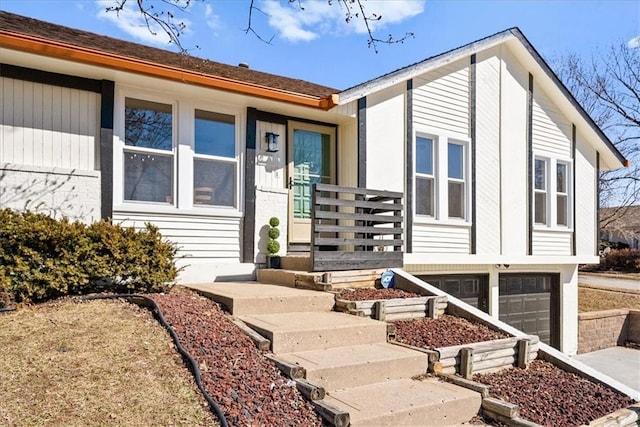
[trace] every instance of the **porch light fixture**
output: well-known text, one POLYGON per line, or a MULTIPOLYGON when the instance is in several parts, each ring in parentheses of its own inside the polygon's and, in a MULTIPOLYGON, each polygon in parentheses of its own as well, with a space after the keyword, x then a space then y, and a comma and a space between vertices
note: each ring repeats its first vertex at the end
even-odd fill
POLYGON ((276 134, 271 132, 267 132, 266 135, 267 148, 267 152, 278 152, 279 150, 279 134, 276 134))

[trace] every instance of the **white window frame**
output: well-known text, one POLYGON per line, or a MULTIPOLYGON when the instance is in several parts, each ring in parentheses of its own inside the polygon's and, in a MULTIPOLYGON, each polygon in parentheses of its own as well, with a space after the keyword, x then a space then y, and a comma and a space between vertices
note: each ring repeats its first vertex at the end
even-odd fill
POLYGON ((471 172, 470 149, 470 139, 465 135, 432 130, 419 127, 414 131, 413 140, 415 154, 417 137, 429 138, 433 140, 434 184, 434 217, 416 214, 416 176, 421 175, 416 173, 416 157, 414 153, 413 166, 414 174, 413 179, 414 193, 413 202, 414 222, 426 224, 432 223, 471 226, 471 201, 470 182, 471 172), (449 181, 448 172, 448 146, 449 142, 463 146, 463 180, 457 182, 464 182, 464 218, 449 218, 448 213, 448 185, 449 181))
POLYGON ((534 155, 532 167, 533 180, 532 197, 532 206, 534 222, 534 230, 563 231, 573 231, 573 178, 573 163, 572 159, 554 157, 541 155, 534 155), (546 180, 546 223, 535 223, 535 194, 542 192, 535 189, 535 160, 541 160, 545 162, 546 166, 545 176, 546 180), (567 225, 558 224, 557 219, 558 208, 557 197, 560 194, 565 195, 567 199, 567 225), (566 193, 558 193, 557 188, 557 164, 563 164, 566 168, 566 193))
POLYGON ((242 217, 244 189, 242 183, 243 154, 242 149, 244 112, 240 106, 236 108, 208 102, 194 101, 179 94, 163 94, 131 87, 121 87, 116 90, 114 126, 113 179, 113 211, 167 214, 185 214, 234 217, 242 217), (172 151, 135 148, 135 151, 151 151, 166 155, 171 154, 173 159, 173 199, 171 204, 165 203, 124 200, 124 153, 132 148, 125 145, 125 98, 133 98, 165 104, 172 106, 172 151), (198 205, 194 203, 194 160, 200 157, 235 164, 235 185, 234 206, 198 205), (231 115, 235 117, 235 158, 195 154, 195 109, 231 115))
POLYGON ((418 186, 417 183, 417 179, 430 179, 433 183, 433 198, 432 202, 433 208, 433 215, 415 214, 420 217, 429 218, 436 218, 438 213, 439 200, 438 199, 438 178, 437 180, 438 170, 438 136, 430 135, 420 133, 415 136, 414 141, 414 153, 417 153, 417 138, 430 139, 432 142, 432 159, 432 174, 420 173, 417 172, 417 156, 414 156, 414 165, 413 165, 415 173, 414 180, 414 212, 416 212, 417 199, 416 195, 418 186))

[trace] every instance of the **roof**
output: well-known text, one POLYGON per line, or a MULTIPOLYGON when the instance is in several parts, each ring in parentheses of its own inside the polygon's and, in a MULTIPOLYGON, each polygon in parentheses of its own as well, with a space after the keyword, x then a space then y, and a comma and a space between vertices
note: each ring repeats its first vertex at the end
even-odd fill
POLYGON ((623 230, 623 229, 640 231, 640 205, 635 206, 602 208, 600 210, 601 223, 604 219, 604 221, 611 217, 616 217, 603 228, 609 230, 623 230))
POLYGON ((345 104, 370 94, 392 86, 461 59, 509 41, 517 40, 535 63, 539 66, 542 73, 568 101, 577 112, 580 118, 589 130, 598 137, 622 166, 628 166, 629 162, 620 152, 594 121, 524 35, 519 28, 514 27, 428 58, 373 79, 345 90, 339 93, 339 104, 345 104))
MULTIPOLYGON (((89 32, 58 25, 6 12, 0 10, 0 46, 13 48, 51 56, 59 56, 66 54, 70 59, 88 63, 99 60, 96 56, 89 56, 90 53, 99 53, 121 59, 117 64, 111 64, 111 67, 140 73, 140 67, 133 67, 137 64, 155 65, 161 68, 185 71, 204 77, 208 77, 245 86, 263 88, 278 93, 287 93, 314 100, 329 99, 339 90, 298 79, 290 78, 258 71, 238 66, 234 66, 196 57, 143 45, 89 32), (50 48, 52 44, 59 48, 57 51, 50 48), (86 55, 78 55, 78 51, 86 55)), ((145 74, 152 74, 149 69, 145 74)), ((171 74, 167 73, 168 79, 171 74)))

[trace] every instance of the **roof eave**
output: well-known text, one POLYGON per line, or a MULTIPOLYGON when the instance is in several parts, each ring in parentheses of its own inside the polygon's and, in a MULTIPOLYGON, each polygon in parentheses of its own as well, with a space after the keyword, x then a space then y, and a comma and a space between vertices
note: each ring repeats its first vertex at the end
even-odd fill
POLYGON ((273 88, 193 71, 119 55, 112 53, 68 44, 38 37, 23 34, 0 30, 0 47, 67 60, 150 76, 200 86, 302 106, 324 110, 328 110, 336 105, 336 98, 331 95, 324 97, 318 97, 290 92, 273 88))

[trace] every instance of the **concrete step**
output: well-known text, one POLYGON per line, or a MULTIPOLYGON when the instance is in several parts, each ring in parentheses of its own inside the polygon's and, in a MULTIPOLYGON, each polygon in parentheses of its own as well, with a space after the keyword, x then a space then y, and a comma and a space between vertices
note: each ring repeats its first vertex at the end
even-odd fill
POLYGON ((307 253, 306 255, 297 254, 295 255, 286 255, 281 257, 281 268, 286 270, 290 270, 308 272, 311 270, 311 262, 310 257, 307 253))
POLYGON ((225 306, 234 316, 281 313, 294 311, 298 312, 303 311, 314 312, 312 311, 327 312, 332 311, 334 304, 334 298, 333 294, 308 290, 250 282, 231 282, 227 283, 216 283, 189 285, 188 286, 203 295, 225 306))
POLYGON ((329 290, 331 286, 322 284, 323 280, 323 273, 313 273, 301 271, 280 269, 258 269, 256 273, 258 282, 266 284, 282 285, 296 288, 322 290, 329 290))
POLYGON ((286 313, 240 316, 245 323, 262 335, 271 340, 273 353, 278 354, 304 351, 325 349, 350 345, 369 344, 386 342, 387 327, 385 323, 366 318, 333 312, 294 312, 286 313))
POLYGON ((467 422, 479 412, 481 404, 481 398, 479 394, 467 389, 433 379, 420 381, 408 379, 402 379, 329 392, 325 398, 326 403, 350 413, 351 427, 366 426, 434 426, 459 425, 467 422))
POLYGON ((428 365, 427 355, 410 349, 386 343, 356 345, 319 350, 304 351, 279 355, 278 358, 305 367, 307 374, 306 379, 314 384, 323 386, 327 390, 333 390, 359 386, 396 379, 407 378, 426 373, 428 365))

